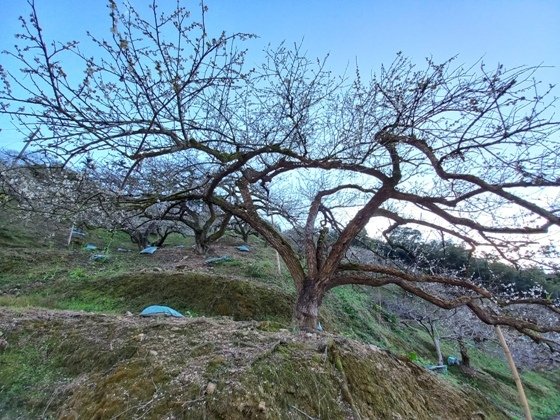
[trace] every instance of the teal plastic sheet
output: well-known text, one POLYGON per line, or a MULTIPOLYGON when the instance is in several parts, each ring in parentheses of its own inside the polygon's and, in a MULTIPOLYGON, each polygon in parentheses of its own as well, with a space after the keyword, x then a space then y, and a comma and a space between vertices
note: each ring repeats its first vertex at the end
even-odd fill
POLYGON ((155 246, 149 246, 140 251, 140 254, 154 254, 155 252, 158 248, 155 246))
POLYGON ((181 313, 167 306, 155 305, 151 305, 142 310, 139 316, 145 316, 145 317, 162 315, 166 316, 181 318, 185 316, 181 314, 181 313))

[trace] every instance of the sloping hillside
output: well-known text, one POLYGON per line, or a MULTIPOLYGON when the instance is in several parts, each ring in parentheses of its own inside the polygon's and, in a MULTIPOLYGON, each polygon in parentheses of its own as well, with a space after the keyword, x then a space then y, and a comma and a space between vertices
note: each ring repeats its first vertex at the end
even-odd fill
POLYGON ((0 329, 8 344, 1 355, 2 399, 3 418, 26 418, 38 416, 67 419, 80 418, 143 418, 236 419, 259 418, 277 419, 294 418, 431 418, 509 418, 474 390, 458 388, 410 362, 403 361, 375 347, 328 334, 299 334, 276 328, 272 322, 236 322, 229 318, 158 319, 35 309, 17 310, 2 308, 0 312, 0 329))
MULTIPOLYGON (((254 239, 250 253, 236 251, 237 238, 226 237, 213 249, 214 255, 231 255, 231 259, 213 266, 192 251, 188 239, 174 238, 169 246, 151 255, 117 251, 130 245, 127 238, 101 231, 90 232, 88 241, 95 242, 108 259, 96 262, 90 252, 78 246, 68 249, 56 242, 43 245, 24 226, 17 229, 5 220, 0 235, 8 246, 0 246, 0 365, 0 419, 55 418, 193 418, 292 418, 296 419, 377 418, 514 418, 521 415, 515 388, 506 364, 470 343, 473 372, 466 374, 453 365, 447 375, 436 375, 423 367, 434 362, 433 346, 426 334, 401 320, 384 303, 388 297, 394 298, 390 289, 371 289, 350 286, 333 289, 325 299, 321 319, 326 332, 319 334, 301 334, 290 325, 295 292, 287 273, 277 274, 273 250, 254 239), (139 318, 138 311, 150 304, 170 305, 188 316, 181 320, 139 318)), ((560 375, 558 371, 535 372, 524 370, 522 375, 535 418, 546 419, 560 410, 560 375)), ((443 342, 445 355, 456 354, 457 348, 443 342)))

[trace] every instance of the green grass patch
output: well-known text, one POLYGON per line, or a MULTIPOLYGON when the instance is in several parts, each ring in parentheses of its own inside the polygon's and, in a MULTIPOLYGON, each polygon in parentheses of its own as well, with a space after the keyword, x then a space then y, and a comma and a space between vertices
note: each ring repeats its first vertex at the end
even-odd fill
POLYGON ((166 305, 180 311, 209 316, 230 316, 237 320, 271 320, 289 324, 291 320, 293 300, 292 296, 273 286, 269 286, 247 280, 234 280, 210 274, 192 273, 148 272, 150 273, 124 274, 110 277, 87 280, 65 280, 53 285, 41 295, 34 296, 30 303, 53 308, 80 310, 99 312, 120 312, 129 311, 137 313, 147 306, 155 304, 166 305))
POLYGON ((51 298, 39 295, 40 294, 34 294, 30 295, 23 295, 19 296, 5 295, 0 295, 0 306, 15 307, 23 308, 30 307, 52 307, 53 301, 51 298))
POLYGON ((61 309, 91 312, 122 312, 123 300, 116 299, 109 297, 96 295, 92 296, 88 294, 73 298, 58 300, 51 306, 56 309, 61 309))
POLYGON ((52 383, 60 379, 54 367, 53 361, 47 357, 45 349, 36 347, 32 345, 27 345, 10 350, 0 354, 0 412, 3 412, 5 408, 9 405, 11 410, 26 407, 34 408, 40 406, 41 402, 46 400, 51 390, 52 383))
MULTIPOLYGON (((474 348, 470 350, 471 364, 478 372, 475 376, 465 375, 457 366, 450 367, 449 372, 462 383, 467 383, 508 411, 512 417, 522 418, 522 410, 518 401, 518 395, 511 371, 505 360, 492 356, 487 352, 474 348)), ((560 370, 546 372, 526 371, 521 373, 522 380, 527 398, 534 418, 539 419, 547 419, 560 412, 560 401, 558 397, 560 390, 560 370)))
POLYGON ((372 299, 371 290, 360 286, 343 286, 332 289, 324 299, 322 310, 322 318, 327 329, 336 331, 348 337, 353 338, 389 349, 397 348, 402 344, 402 340, 399 336, 399 327, 396 318, 388 313, 372 299))

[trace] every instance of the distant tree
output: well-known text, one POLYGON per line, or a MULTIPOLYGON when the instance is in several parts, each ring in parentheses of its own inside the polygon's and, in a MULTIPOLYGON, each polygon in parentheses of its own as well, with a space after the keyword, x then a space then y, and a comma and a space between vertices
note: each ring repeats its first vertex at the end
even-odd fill
POLYGON ((100 209, 100 203, 105 199, 98 185, 90 176, 90 168, 85 164, 78 168, 68 168, 63 166, 60 161, 46 157, 30 154, 26 154, 19 156, 6 156, 0 162, 0 188, 5 198, 2 206, 16 210, 20 215, 36 213, 55 223, 78 226, 80 225, 100 223, 103 217, 103 213, 100 209))
POLYGON ((424 273, 453 274, 469 277, 490 289, 498 291, 513 287, 518 292, 527 292, 537 285, 544 285, 548 277, 542 268, 533 266, 524 267, 511 265, 496 260, 495 256, 490 258, 474 256, 473 253, 460 244, 449 241, 424 241, 419 231, 407 228, 403 228, 391 233, 388 237, 389 247, 385 247, 382 255, 394 261, 412 267, 424 273))
POLYGON ((457 66, 452 59, 440 64, 429 60, 421 71, 402 55, 367 81, 357 72, 353 81, 334 77, 325 67, 325 61, 306 58, 299 47, 270 50, 262 66, 244 72, 244 54, 232 42, 248 38, 244 34, 210 36, 204 24, 205 8, 199 22, 191 20, 189 13, 180 7, 168 14, 155 12, 146 20, 135 10, 110 2, 113 31, 109 41, 93 38, 99 48, 99 57, 81 52, 75 43, 47 45, 33 6, 31 23, 24 21, 20 44, 11 55, 23 70, 24 78, 15 70, 3 69, 0 99, 2 110, 20 121, 22 129, 39 130, 33 147, 58 154, 69 162, 83 154, 123 161, 129 168, 122 180, 123 186, 137 166, 165 155, 179 155, 203 169, 206 177, 196 177, 196 183, 143 194, 139 188, 125 200, 147 207, 156 203, 201 200, 250 224, 281 256, 297 288, 295 317, 300 328, 314 330, 324 295, 334 287, 352 284, 379 286, 391 283, 444 309, 466 306, 486 324, 510 326, 538 341, 545 331, 560 331, 559 323, 543 324, 511 315, 507 308, 517 304, 540 305, 558 316, 557 302, 539 296, 510 300, 457 273, 427 273, 414 267, 348 262, 345 255, 355 239, 368 223, 390 223, 388 232, 403 226, 430 230, 463 243, 467 249, 490 249, 505 260, 515 261, 530 235, 543 233, 560 224, 556 203, 535 200, 534 191, 547 198, 560 186, 560 168, 555 157, 559 124, 551 112, 554 102, 533 78, 536 68, 496 69, 457 66), (303 235, 301 256, 277 227, 282 224, 297 225, 303 235), (83 64, 83 79, 78 81, 64 69, 64 55, 83 64), (432 292, 425 284, 445 285, 450 291, 444 295, 432 292), (273 208, 285 220, 269 220, 273 208), (291 192, 293 200, 279 200, 291 192))
POLYGON ((445 341, 456 341, 461 358, 461 365, 466 373, 472 373, 471 360, 469 350, 474 344, 481 348, 486 342, 495 341, 495 335, 494 330, 478 320, 475 315, 465 308, 457 308, 451 311, 448 311, 447 316, 441 318, 441 327, 445 332, 443 333, 445 341))
POLYGON ((230 222, 229 228, 237 235, 241 238, 244 243, 248 243, 250 235, 257 236, 256 231, 252 228, 250 224, 244 221, 237 218, 233 218, 230 222))
POLYGON ((418 265, 419 261, 417 260, 424 258, 426 253, 426 247, 420 231, 409 227, 401 227, 395 225, 393 230, 383 232, 389 246, 386 250, 386 257, 391 259, 400 261, 408 265, 418 265))
POLYGON ((103 227, 112 230, 116 230, 124 232, 130 236, 131 241, 141 250, 151 245, 161 247, 165 244, 165 242, 171 234, 178 234, 185 237, 187 233, 183 227, 183 230, 179 223, 155 217, 150 213, 150 209, 139 214, 135 214, 131 212, 120 212, 124 217, 117 218, 112 215, 103 227))
POLYGON ((407 322, 411 321, 428 334, 433 343, 438 365, 444 365, 444 360, 441 347, 442 335, 440 324, 442 320, 450 316, 451 312, 443 310, 433 305, 427 304, 414 299, 413 295, 402 297, 399 302, 390 306, 391 311, 397 314, 402 321, 407 322))
POLYGON ((224 212, 212 203, 208 203, 202 200, 188 200, 171 204, 166 211, 163 217, 167 220, 171 220, 182 223, 189 227, 193 234, 195 239, 195 248, 196 252, 203 255, 207 253, 211 244, 215 242, 225 234, 230 222, 231 214, 224 212))

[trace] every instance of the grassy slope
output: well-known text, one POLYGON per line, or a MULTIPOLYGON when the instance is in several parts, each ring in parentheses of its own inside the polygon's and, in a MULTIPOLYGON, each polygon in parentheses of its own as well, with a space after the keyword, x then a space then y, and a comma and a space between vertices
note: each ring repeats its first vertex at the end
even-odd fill
MULTIPOLYGON (((109 262, 98 263, 91 260, 91 254, 79 248, 64 250, 52 243, 36 248, 37 239, 25 235, 25 229, 8 229, 0 223, 0 242, 13 244, 0 249, 0 305, 23 308, 28 306, 116 313, 137 312, 148 304, 166 304, 186 313, 207 316, 226 315, 238 320, 258 320, 269 321, 268 325, 289 327, 293 297, 293 287, 286 275, 276 276, 273 251, 257 243, 252 254, 240 254, 232 247, 237 241, 226 237, 217 253, 233 255, 233 261, 209 268, 190 251, 188 241, 185 248, 162 249, 152 256, 140 255, 136 252, 120 253, 114 250, 125 245, 131 249, 126 237, 98 232, 88 238, 109 252, 109 262)), ((425 335, 417 330, 403 327, 394 316, 382 308, 384 290, 373 291, 359 287, 346 287, 333 290, 325 301, 322 318, 326 329, 388 349, 403 358, 414 352, 421 363, 433 359, 431 344, 425 335)), ((0 355, 0 383, 4 408, 25 390, 34 398, 28 389, 46 389, 59 379, 48 364, 32 362, 43 360, 37 349, 25 348, 0 355), (23 366, 23 371, 14 374, 15 366, 23 366), (37 380, 37 385, 29 385, 37 380)), ((448 382, 466 384, 480 390, 512 415, 519 415, 514 386, 505 363, 474 350, 472 364, 484 373, 473 378, 465 376, 457 369, 451 369, 448 382)), ((558 372, 552 373, 524 372, 523 376, 535 418, 545 418, 560 410, 558 395, 560 379, 558 372)), ((448 346, 443 349, 449 354, 457 350, 448 346)), ((175 243, 184 242, 181 238, 174 238, 175 243)))

